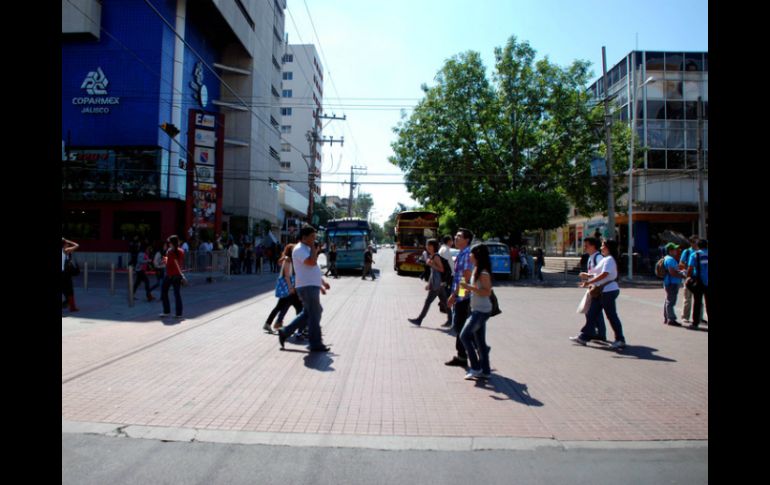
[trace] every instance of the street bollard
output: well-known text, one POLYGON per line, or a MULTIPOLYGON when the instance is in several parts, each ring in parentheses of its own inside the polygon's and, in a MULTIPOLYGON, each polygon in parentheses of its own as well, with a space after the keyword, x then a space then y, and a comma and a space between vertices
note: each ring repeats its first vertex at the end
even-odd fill
POLYGON ((84 262, 84 290, 88 290, 88 261, 84 262))
POLYGON ((568 263, 565 259, 564 264, 564 281, 567 281, 567 279, 568 263))
POLYGON ((128 270, 128 291, 129 307, 134 307, 134 297, 133 284, 134 270, 133 266, 129 265, 128 270))
POLYGON ((111 262, 110 267, 111 267, 110 272, 110 293, 113 297, 114 296, 115 292, 115 264, 111 262))

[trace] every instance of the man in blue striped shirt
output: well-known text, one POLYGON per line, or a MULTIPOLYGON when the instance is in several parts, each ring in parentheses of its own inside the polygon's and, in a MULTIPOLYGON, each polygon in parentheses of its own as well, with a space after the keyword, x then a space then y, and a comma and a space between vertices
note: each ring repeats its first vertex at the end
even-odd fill
POLYGON ((464 277, 466 283, 470 283, 473 266, 470 261, 470 244, 473 238, 473 234, 468 229, 460 228, 455 236, 455 245, 460 251, 456 257, 453 274, 452 292, 447 302, 448 307, 452 309, 453 319, 453 323, 452 328, 456 335, 456 345, 457 355, 444 365, 451 366, 467 367, 467 356, 465 348, 460 339, 460 333, 470 313, 470 294, 466 292, 463 296, 459 296, 460 282, 464 277))

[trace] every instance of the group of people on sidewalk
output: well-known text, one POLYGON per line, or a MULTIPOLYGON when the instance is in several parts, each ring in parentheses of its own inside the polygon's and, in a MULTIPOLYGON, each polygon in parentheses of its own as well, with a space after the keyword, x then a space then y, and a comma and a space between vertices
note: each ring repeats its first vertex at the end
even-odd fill
MULTIPOLYGON (((180 288, 186 281, 182 270, 185 252, 180 245, 179 237, 173 234, 163 243, 162 248, 154 249, 153 245, 147 243, 142 251, 138 236, 134 237, 129 248, 130 257, 129 264, 135 271, 135 280, 133 286, 134 294, 143 282, 147 301, 151 301, 157 299, 151 294, 154 289, 161 287, 161 299, 163 310, 159 317, 169 317, 171 309, 169 295, 169 291, 173 287, 175 300, 175 317, 181 320, 183 313, 183 305, 180 288), (156 283, 151 286, 148 273, 154 271, 156 276, 156 283)), ((68 306, 71 312, 79 311, 75 303, 74 290, 72 278, 79 273, 79 269, 73 257, 73 253, 79 248, 78 244, 62 237, 62 294, 66 297, 61 306, 68 306)))
POLYGON ((459 251, 452 267, 451 258, 452 237, 448 235, 442 238, 443 245, 439 249, 437 240, 431 239, 426 242, 426 264, 430 271, 426 288, 428 294, 420 314, 417 318, 407 319, 411 323, 420 327, 434 299, 439 298, 441 311, 446 308, 447 320, 441 327, 451 327, 455 340, 456 355, 444 365, 461 367, 466 370, 465 379, 487 379, 492 376, 489 358, 490 347, 486 344, 486 324, 492 313, 492 270, 489 249, 484 243, 469 247, 474 236, 469 229, 459 228, 454 238, 454 244, 459 251), (447 270, 452 272, 452 279, 444 277, 447 270))
POLYGON ((682 316, 682 320, 687 323, 691 322, 690 328, 697 329, 702 322, 707 322, 703 318, 703 301, 705 297, 706 312, 708 313, 709 292, 708 287, 708 241, 693 234, 689 239, 689 247, 683 250, 680 246, 672 242, 665 245, 666 255, 660 263, 663 274, 663 283, 666 296, 664 304, 663 324, 673 326, 683 326, 677 319, 675 307, 680 289, 684 282, 684 304, 682 316))

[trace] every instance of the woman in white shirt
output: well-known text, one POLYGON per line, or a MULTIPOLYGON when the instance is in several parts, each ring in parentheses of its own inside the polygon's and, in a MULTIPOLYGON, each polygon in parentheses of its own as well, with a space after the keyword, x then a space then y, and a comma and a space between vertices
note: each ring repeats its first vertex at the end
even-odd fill
POLYGON ((596 269, 597 276, 581 283, 580 287, 598 286, 602 286, 602 293, 600 302, 603 310, 609 321, 615 335, 615 340, 611 346, 614 350, 624 348, 626 344, 622 329, 622 325, 616 310, 616 300, 619 294, 619 287, 616 281, 618 277, 617 263, 616 262, 618 254, 618 243, 614 240, 604 240, 601 247, 601 251, 603 258, 596 269))

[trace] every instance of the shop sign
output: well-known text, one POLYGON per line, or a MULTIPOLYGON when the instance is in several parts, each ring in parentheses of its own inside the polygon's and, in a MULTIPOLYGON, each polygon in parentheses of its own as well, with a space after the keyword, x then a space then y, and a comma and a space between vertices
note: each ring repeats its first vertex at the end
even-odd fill
POLYGON ((76 97, 72 98, 72 104, 76 106, 83 106, 80 113, 87 114, 110 114, 110 106, 115 106, 120 104, 120 97, 108 96, 107 86, 110 82, 99 66, 96 71, 89 72, 81 85, 81 89, 85 90, 89 96, 76 97))

